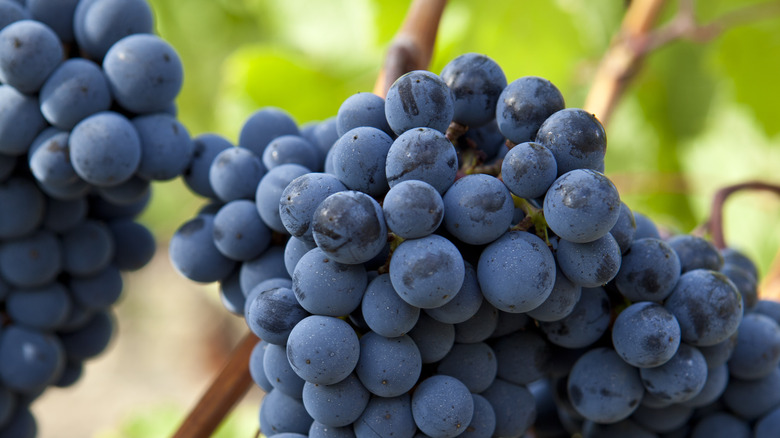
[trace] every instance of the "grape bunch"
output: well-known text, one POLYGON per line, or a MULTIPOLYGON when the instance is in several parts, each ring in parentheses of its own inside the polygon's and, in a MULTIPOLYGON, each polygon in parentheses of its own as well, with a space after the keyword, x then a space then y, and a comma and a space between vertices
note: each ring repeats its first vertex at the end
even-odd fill
POLYGON ((218 282, 225 308, 242 317, 259 338, 248 365, 255 382, 267 392, 258 414, 262 433, 282 437, 521 437, 532 427, 537 437, 567 437, 579 433, 586 437, 723 436, 770 436, 780 422, 780 304, 758 300, 756 267, 738 250, 718 250, 704 238, 688 235, 663 235, 648 217, 631 211, 604 172, 606 133, 595 116, 577 108, 566 108, 560 91, 546 79, 527 75, 508 84, 502 69, 489 57, 471 53, 453 59, 439 75, 421 70, 402 75, 390 88, 385 98, 362 92, 345 99, 335 117, 299 127, 281 108, 262 108, 250 116, 242 128, 237 147, 211 133, 196 139, 195 156, 184 177, 191 190, 212 200, 194 218, 183 224, 170 241, 170 260, 180 273, 196 282, 218 282))
POLYGON ((79 379, 85 361, 104 351, 117 327, 112 307, 122 295, 123 282, 120 272, 140 269, 151 260, 155 250, 155 239, 148 229, 135 220, 149 202, 151 181, 170 179, 182 173, 191 159, 193 144, 184 126, 176 120, 174 100, 182 84, 182 67, 177 53, 164 41, 153 34, 153 14, 145 0, 0 0, 0 243, 0 437, 35 437, 38 428, 28 406, 50 386, 68 387, 79 379))

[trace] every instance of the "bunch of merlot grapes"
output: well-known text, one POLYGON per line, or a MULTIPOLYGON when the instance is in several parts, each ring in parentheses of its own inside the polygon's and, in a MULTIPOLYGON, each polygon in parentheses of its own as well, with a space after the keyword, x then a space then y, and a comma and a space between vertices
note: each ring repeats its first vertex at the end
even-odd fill
POLYGON ((560 91, 546 79, 527 75, 508 84, 500 67, 486 55, 466 54, 451 61, 440 74, 416 70, 397 79, 385 98, 362 92, 345 99, 335 117, 299 128, 288 114, 276 108, 262 108, 250 116, 240 132, 238 147, 213 134, 197 138, 195 156, 184 177, 191 189, 213 201, 177 231, 170 243, 171 262, 185 276, 197 282, 219 282, 223 302, 229 311, 244 316, 250 329, 260 338, 248 364, 255 382, 267 392, 258 417, 264 435, 324 437, 520 437, 533 427, 536 437, 753 436, 768 437, 780 428, 780 304, 758 300, 756 266, 738 250, 719 250, 702 238, 689 235, 662 236, 653 221, 622 204, 616 186, 603 174, 606 138, 602 125, 591 113, 566 107, 560 91))
POLYGON ((84 362, 105 350, 117 326, 111 308, 121 296, 123 282, 120 272, 140 269, 151 260, 156 246, 151 232, 134 220, 150 201, 150 181, 170 179, 182 173, 192 157, 192 143, 186 129, 176 120, 173 102, 182 84, 182 65, 176 52, 164 41, 153 34, 153 14, 145 0, 0 0, 0 437, 35 437, 38 428, 28 406, 49 386, 71 386, 82 374, 84 362))

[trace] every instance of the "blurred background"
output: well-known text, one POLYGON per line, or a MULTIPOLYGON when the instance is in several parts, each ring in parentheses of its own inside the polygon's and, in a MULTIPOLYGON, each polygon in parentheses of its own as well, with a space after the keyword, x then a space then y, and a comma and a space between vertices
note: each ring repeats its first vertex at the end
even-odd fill
MULTIPOLYGON (((718 188, 756 178, 780 183, 780 85, 780 17, 768 15, 766 19, 734 27, 706 44, 678 40, 650 54, 623 96, 607 128, 608 146, 606 170, 628 205, 674 231, 689 232, 708 219, 711 197, 718 188)), ((177 49, 185 67, 185 83, 178 100, 179 116, 193 136, 214 131, 235 142, 244 119, 259 107, 276 106, 285 109, 301 124, 334 116, 343 100, 354 93, 372 90, 387 47, 402 22, 409 3, 395 0, 329 0, 318 2, 300 0, 149 0, 155 12, 157 32, 177 49)), ((169 437, 208 385, 246 329, 244 321, 222 309, 215 285, 196 285, 175 273, 166 255, 169 237, 204 204, 178 180, 154 186, 152 203, 141 219, 155 233, 159 248, 155 259, 143 271, 127 275, 124 297, 118 309, 119 332, 108 352, 86 365, 84 377, 70 390, 51 389, 34 405, 41 437, 169 437)), ((582 107, 598 64, 622 20, 628 2, 612 0, 557 0, 545 2, 494 0, 487 2, 451 0, 444 13, 430 70, 438 74, 448 61, 465 52, 481 52, 498 61, 510 81, 525 75, 545 76, 560 88, 570 107, 582 107)), ((780 199, 768 193, 739 194, 726 204, 726 241, 755 259, 763 276, 769 272, 780 243, 780 199)), ((219 437, 255 437, 260 391, 255 387, 219 432, 219 437)), ((712 0, 700 4, 696 14, 703 23, 757 1, 712 0)), ((679 4, 669 1, 659 22, 673 16, 679 4)))

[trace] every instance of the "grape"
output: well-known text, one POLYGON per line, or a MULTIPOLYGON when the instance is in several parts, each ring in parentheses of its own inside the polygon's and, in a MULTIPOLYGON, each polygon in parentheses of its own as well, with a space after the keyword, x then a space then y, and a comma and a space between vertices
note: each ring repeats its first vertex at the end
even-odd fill
POLYGON ((34 233, 23 238, 7 241, 0 245, 0 274, 9 284, 24 288, 42 286, 54 280, 61 271, 63 266, 63 248, 59 240, 51 231, 39 230, 34 233))
POLYGON ((242 263, 240 269, 240 287, 247 297, 252 288, 267 280, 274 279, 284 279, 289 278, 284 263, 284 250, 280 247, 272 246, 258 257, 242 263))
POLYGON ((129 204, 141 200, 150 193, 150 181, 141 178, 137 176, 133 176, 129 180, 117 185, 109 187, 102 187, 96 188, 96 193, 111 203, 120 204, 129 204))
POLYGON ((371 398, 363 413, 353 425, 355 436, 373 438, 391 437, 398 438, 412 438, 417 430, 411 407, 411 402, 409 394, 404 394, 397 397, 388 398, 375 396, 371 398))
MULTIPOLYGON (((565 107, 564 99, 559 90, 548 80, 533 76, 524 76, 508 84, 499 97, 495 115, 500 130, 510 141, 517 144, 531 141, 537 137, 537 133, 545 120, 565 107)), ((559 127, 549 128, 559 130, 559 127)))
POLYGON ((118 267, 112 264, 110 264, 97 273, 90 276, 79 277, 75 276, 69 278, 67 285, 74 302, 83 307, 92 310, 100 310, 107 309, 118 301, 122 291, 123 281, 118 267))
POLYGON ((0 30, 1 30, 8 25, 14 22, 22 20, 29 19, 30 17, 28 10, 23 7, 23 5, 12 0, 0 0, 0 30))
POLYGON ((255 287, 260 292, 255 295, 251 291, 247 296, 245 312, 245 319, 250 329, 259 337, 272 344, 285 345, 294 327, 308 315, 295 298, 294 292, 290 288, 282 287, 276 287, 266 288, 261 284, 255 287))
POLYGON ((55 128, 47 128, 33 142, 28 153, 29 166, 35 179, 43 184, 58 186, 72 183, 79 179, 70 161, 68 150, 68 132, 61 131, 55 128))
POLYGON ((266 348, 263 356, 262 369, 266 377, 274 389, 281 392, 290 397, 301 399, 303 396, 304 384, 307 383, 293 371, 287 358, 285 346, 269 343, 266 348))
POLYGON ((571 242, 582 243, 594 241, 606 235, 616 223, 620 215, 620 201, 618 192, 613 183, 602 174, 594 170, 582 169, 577 169, 564 174, 557 179, 548 190, 544 200, 544 208, 545 218, 549 227, 561 238, 571 242))
POLYGON ((457 249, 449 240, 437 235, 431 235, 423 238, 404 241, 396 249, 390 262, 390 277, 393 287, 402 299, 414 306, 424 308, 433 308, 442 306, 453 299, 462 286, 465 274, 465 268, 463 260, 457 249))
POLYGON ((294 293, 301 306, 309 312, 315 314, 331 316, 340 316, 347 315, 357 308, 360 304, 368 282, 365 268, 361 265, 345 265, 333 260, 319 248, 314 248, 303 256, 297 264, 292 277, 294 293))
POLYGON ((73 58, 65 61, 51 74, 41 88, 39 97, 40 101, 41 112, 50 124, 64 130, 72 129, 78 122, 91 115, 100 112, 109 110, 112 98, 106 78, 99 66, 91 61, 79 58, 73 58))
POLYGON ((499 316, 496 328, 491 335, 492 338, 495 338, 506 335, 525 328, 531 320, 527 313, 518 314, 499 311, 499 316))
POLYGON ((17 158, 12 156, 7 155, 0 153, 0 183, 5 182, 11 175, 15 170, 17 158))
POLYGON ((300 135, 297 125, 290 115, 281 109, 272 107, 267 107, 258 110, 251 114, 242 127, 239 137, 239 146, 250 150, 258 156, 262 156, 264 151, 267 146, 273 139, 283 135, 300 135))
POLYGON ((544 377, 547 372, 547 367, 551 360, 551 345, 535 331, 519 331, 497 339, 493 344, 498 365, 498 377, 512 383, 525 385, 544 377))
POLYGON ((704 356, 709 368, 713 368, 718 367, 726 363, 730 358, 736 345, 738 337, 736 332, 725 340, 711 346, 699 346, 698 348, 704 356))
POLYGON ((309 429, 313 421, 311 417, 307 412, 301 400, 290 397, 277 390, 271 390, 262 400, 259 416, 261 429, 267 435, 280 435, 285 432, 289 432, 305 434, 309 429))
POLYGON ((702 269, 697 269, 683 274, 680 278, 672 293, 663 304, 677 319, 680 324, 683 341, 698 346, 708 346, 716 344, 724 340, 736 331, 742 318, 742 301, 734 285, 723 275, 719 273, 702 269))
POLYGON ((491 336, 498 324, 499 311, 488 302, 483 300, 482 304, 475 315, 463 322, 455 324, 455 341, 461 343, 473 343, 485 341, 491 336))
POLYGON ((641 368, 656 367, 664 364, 674 356, 680 344, 680 327, 675 317, 659 304, 650 302, 638 302, 629 306, 620 313, 614 323, 612 330, 612 339, 615 350, 628 364, 641 368))
POLYGON ((73 19, 75 10, 79 0, 26 0, 26 6, 32 18, 49 26, 63 43, 68 43, 73 42, 74 38, 73 29, 73 19))
POLYGON ((387 192, 388 186, 385 169, 388 152, 393 142, 389 135, 379 129, 368 126, 361 126, 350 130, 340 137, 331 148, 333 170, 336 177, 349 189, 360 191, 372 196, 380 196, 387 192))
POLYGON ((0 203, 3 207, 0 211, 0 240, 13 239, 26 236, 36 230, 44 219, 46 208, 46 199, 33 182, 24 178, 12 178, 0 185, 0 203))
POLYGON ((438 374, 454 377, 464 384, 471 393, 481 393, 492 384, 496 377, 498 366, 496 355, 491 347, 482 342, 465 344, 461 343, 456 343, 443 359, 439 362, 436 370, 438 374))
POLYGON ((141 162, 142 146, 137 130, 125 117, 117 113, 107 111, 94 114, 84 119, 75 126, 71 132, 68 143, 71 161, 78 175, 89 183, 98 186, 113 186, 129 180, 133 175, 141 162))
POLYGON ((653 238, 643 238, 634 241, 624 254, 619 271, 615 279, 615 284, 623 296, 632 301, 644 300, 661 302, 672 292, 680 276, 681 270, 680 261, 676 253, 669 244, 661 240, 653 238))
POLYGON ((354 370, 360 356, 360 345, 357 336, 351 327, 345 321, 335 318, 326 316, 312 315, 301 320, 292 330, 287 341, 287 355, 293 370, 306 381, 326 385, 336 383, 344 379, 354 370))
POLYGON ((37 424, 35 418, 29 410, 29 407, 18 404, 15 412, 10 420, 0 431, 0 438, 35 438, 37 435, 37 424))
POLYGON ((225 308, 234 315, 243 316, 246 308, 246 298, 240 286, 240 269, 234 269, 232 273, 227 277, 219 281, 219 291, 220 300, 225 308))
POLYGON ((431 234, 438 228, 444 217, 444 204, 438 191, 428 183, 416 180, 408 180, 397 184, 385 194, 382 207, 387 226, 394 234, 405 239, 421 238, 431 234))
POLYGON ((559 267, 556 264, 556 272, 555 281, 552 292, 542 304, 526 313, 535 320, 548 322, 557 321, 569 315, 573 310, 581 295, 581 286, 574 284, 561 272, 559 267))
POLYGON ((20 20, 5 26, 0 32, 0 81, 15 88, 22 93, 31 94, 37 92, 49 76, 61 62, 63 57, 63 50, 60 42, 53 30, 43 23, 32 20, 20 20))
POLYGON ((463 323, 476 315, 481 308, 484 300, 478 283, 476 271, 472 265, 468 263, 464 263, 465 269, 463 284, 453 299, 442 306, 434 308, 425 309, 425 313, 436 320, 444 323, 453 324, 463 323))
POLYGON ((702 418, 693 428, 691 432, 691 438, 751 438, 751 431, 749 425, 743 421, 726 412, 716 412, 702 418))
POLYGON ((211 187, 209 180, 209 170, 214 159, 220 152, 233 146, 229 141, 218 135, 214 134, 203 134, 192 139, 192 157, 187 167, 183 172, 183 178, 188 188, 197 194, 210 198, 217 198, 216 194, 211 187))
POLYGON ((506 139, 499 130, 495 119, 482 126, 476 127, 470 127, 468 131, 461 137, 461 144, 465 143, 469 147, 475 147, 480 152, 484 154, 484 160, 487 161, 506 155, 508 150, 506 146, 506 139))
POLYGON ((343 427, 331 427, 314 421, 309 430, 309 438, 355 438, 355 434, 351 425, 343 427))
POLYGON ((130 219, 117 219, 108 222, 115 248, 113 261, 120 270, 129 271, 134 271, 140 269, 152 260, 155 254, 155 241, 154 237, 146 227, 130 219))
POLYGON ((5 299, 6 311, 13 321, 21 326, 47 331, 53 330, 59 327, 70 314, 71 306, 71 299, 67 290, 59 283, 54 282, 45 286, 29 289, 18 289, 10 292, 5 299))
POLYGON ((393 338, 387 338, 370 331, 360 338, 360 356, 355 371, 363 385, 373 394, 384 397, 395 397, 410 391, 417 382, 420 376, 422 364, 420 352, 412 339, 406 335, 393 338))
POLYGON ((487 438, 492 437, 496 427, 496 415, 494 410, 490 403, 483 396, 476 394, 472 394, 474 407, 474 411, 471 422, 466 429, 460 436, 464 438, 487 438))
POLYGON ((497 63, 487 56, 475 53, 468 53, 459 56, 450 61, 443 69, 441 73, 441 78, 451 90, 454 101, 454 109, 453 120, 461 124, 471 127, 483 125, 493 120, 495 116, 494 109, 499 100, 499 96, 507 85, 507 81, 503 71, 497 63))
POLYGON ((313 128, 313 132, 308 136, 302 132, 301 135, 308 138, 311 142, 317 146, 323 158, 327 155, 332 146, 340 136, 337 130, 337 117, 333 116, 319 123, 313 128))
POLYGON ((432 437, 454 437, 462 434, 472 420, 474 411, 474 401, 467 387, 457 379, 449 376, 435 375, 424 380, 419 384, 412 397, 412 411, 415 422, 421 431, 432 437), (442 403, 442 399, 448 402, 442 403))
POLYGON ((625 363, 612 349, 602 347, 593 349, 584 354, 574 365, 568 378, 568 393, 575 409, 586 418, 594 422, 611 423, 619 421, 628 417, 636 410, 643 395, 644 391, 637 369, 625 363))
POLYGON ((84 325, 72 331, 68 331, 60 334, 60 338, 66 354, 69 360, 85 360, 95 357, 106 349, 116 329, 116 324, 115 317, 110 313, 106 311, 98 311, 88 319, 84 325))
POLYGON ((373 198, 361 192, 351 191, 344 191, 332 194, 323 200, 315 210, 311 223, 312 235, 318 247, 324 252, 338 262, 348 264, 357 264, 367 262, 382 252, 386 245, 387 239, 387 229, 381 207, 373 198))
POLYGON ((420 309, 409 304, 400 298, 393 288, 388 274, 382 274, 371 281, 365 291, 361 305, 362 314, 368 327, 377 334, 386 337, 395 337, 404 335, 412 329, 417 322, 420 313, 420 309))
POLYGON ((454 183, 458 167, 457 160, 457 154, 454 147, 444 134, 434 129, 423 127, 418 127, 402 133, 395 139, 388 152, 385 169, 387 181, 391 188, 402 181, 413 180, 419 180, 428 183, 442 194, 454 183))
POLYGON ((557 345, 568 348, 582 348, 592 344, 605 333, 610 322, 611 314, 611 306, 606 293, 603 288, 582 289, 581 297, 570 314, 561 320, 550 322, 541 322, 539 325, 542 331, 546 334, 549 341, 557 345))
POLYGON ((771 438, 780 427, 780 407, 772 411, 757 421, 754 426, 754 438, 771 438))
POLYGON ((207 283, 217 281, 227 276, 234 268, 235 262, 227 258, 218 251, 213 239, 214 215, 199 215, 182 225, 174 234, 169 243, 169 256, 172 264, 179 273, 193 281, 207 283))
POLYGON ((541 239, 532 234, 521 231, 510 231, 486 247, 480 256, 477 271, 480 286, 486 300, 501 311, 516 313, 527 312, 541 305, 551 294, 555 280, 555 262, 552 254, 541 239))
POLYGON ((337 137, 342 137, 350 130, 360 127, 371 127, 380 130, 389 135, 393 134, 385 115, 385 99, 372 93, 357 93, 347 98, 340 106, 335 121, 337 137))
POLYGON ((681 268, 683 273, 697 269, 705 269, 715 271, 720 270, 723 265, 723 258, 713 244, 702 238, 690 235, 677 235, 668 240, 668 244, 672 247, 677 254, 680 260, 681 268))
POLYGON ((280 198, 283 192, 291 181, 310 172, 308 168, 295 164, 285 164, 276 167, 268 171, 262 178, 257 186, 255 197, 256 207, 260 216, 268 227, 274 231, 282 233, 288 233, 280 217, 280 198))
POLYGON ((2 387, 0 390, 0 430, 6 426, 10 421, 13 417, 14 412, 16 408, 16 396, 10 391, 6 388, 2 387))
POLYGON ((413 339, 419 350, 424 364, 437 362, 444 358, 453 347, 455 338, 455 329, 453 325, 440 322, 432 318, 425 313, 421 313, 416 325, 407 335, 413 339))
POLYGON ((522 436, 528 428, 532 426, 536 417, 536 407, 534 398, 525 386, 511 383, 497 378, 490 387, 480 394, 489 402, 495 412, 496 422, 494 436, 522 436))
POLYGON ((780 302, 766 299, 760 299, 753 310, 753 312, 762 314, 768 316, 780 325, 780 302))
POLYGON ((370 394, 353 373, 340 382, 330 385, 321 385, 308 382, 303 386, 303 403, 308 413, 319 423, 333 427, 340 427, 350 425, 360 417, 369 402, 370 394))
POLYGON ((438 75, 424 70, 416 70, 407 73, 398 78, 390 87, 385 98, 385 112, 388 124, 395 134, 399 135, 414 128, 423 127, 434 129, 444 134, 452 121, 454 110, 453 93, 438 75))
POLYGON ((271 240, 271 232, 264 224, 259 216, 254 202, 247 200, 234 200, 224 205, 219 211, 214 218, 213 232, 214 244, 221 253, 230 259, 242 261, 256 258, 268 248, 271 240))
POLYGON ((478 245, 490 243, 505 234, 512 221, 514 210, 514 206, 510 192, 498 179, 488 175, 480 174, 472 174, 458 180, 448 189, 443 198, 445 214, 444 223, 447 230, 461 241, 469 244, 478 245))
POLYGON ((667 407, 654 409, 641 406, 632 414, 631 419, 641 426, 645 427, 647 430, 658 433, 668 433, 685 426, 693 414, 693 409, 691 408, 679 405, 671 405, 667 407))
POLYGON ((560 269, 572 283, 585 287, 597 287, 605 284, 612 280, 618 273, 621 266, 620 248, 612 235, 608 233, 594 241, 583 243, 575 243, 564 240, 559 241, 556 257, 560 269))
POLYGON ((0 85, 0 153, 15 156, 27 153, 30 145, 38 134, 46 126, 46 122, 39 109, 38 99, 34 97, 25 95, 9 85, 0 85))
POLYGON ((538 143, 532 142, 525 142, 515 145, 505 156, 501 166, 501 172, 504 182, 509 190, 515 195, 522 198, 538 198, 544 196, 557 177, 557 165, 551 151, 538 143))
POLYGON ((320 162, 319 152, 316 147, 303 137, 296 135, 283 135, 273 139, 265 148, 262 155, 262 161, 266 168, 270 169, 283 164, 298 164, 311 169, 317 169, 321 167, 320 162))
POLYGON ((134 34, 145 34, 153 32, 153 19, 152 12, 146 1, 140 0, 123 1, 119 0, 94 0, 90 1, 82 1, 75 9, 73 21, 73 31, 76 41, 81 49, 90 57, 100 62, 110 47, 124 37, 134 34))
POLYGON ((780 327, 774 320, 767 316, 754 313, 744 315, 738 329, 736 346, 728 362, 729 373, 733 376, 740 379, 759 379, 765 377, 777 369, 780 362, 780 327))
POLYGON ((94 275, 107 266, 113 260, 115 245, 110 230, 103 221, 88 220, 61 235, 62 246, 63 270, 71 275, 82 276, 94 275))
POLYGON ((707 379, 701 391, 694 397, 680 404, 694 408, 700 408, 711 404, 718 400, 725 390, 729 381, 729 371, 728 367, 725 363, 716 367, 709 367, 707 373, 707 379))
POLYGON ((165 181, 182 174, 187 167, 191 160, 193 145, 187 129, 174 117, 167 114, 153 114, 135 118, 132 122, 136 129, 140 138, 142 151, 140 163, 136 174, 143 179, 165 181))
POLYGON ((556 112, 547 118, 538 129, 535 141, 550 149, 555 157, 559 176, 576 169, 588 169, 603 172, 606 147, 606 135, 603 127, 599 120, 592 114, 580 109, 568 108, 556 112))
POLYGON ((654 222, 646 216, 638 212, 633 212, 636 225, 636 229, 634 239, 636 240, 647 237, 653 237, 651 238, 661 239, 661 237, 658 229, 654 222))
POLYGON ((5 386, 14 391, 27 394, 36 392, 53 383, 57 379, 65 364, 65 351, 63 345, 57 337, 34 329, 13 325, 4 327, 0 339, 0 379, 5 386))
POLYGON ((610 232, 618 243, 622 254, 626 254, 634 241, 639 239, 635 237, 637 226, 635 219, 634 214, 627 206, 624 202, 621 202, 620 213, 616 223, 610 231, 610 232))
POLYGON ((750 273, 755 279, 759 278, 757 267, 750 259, 738 250, 731 248, 726 248, 719 251, 724 261, 724 265, 727 264, 739 267, 750 273))
MULTIPOLYGON (((138 114, 164 111, 172 102, 181 89, 183 78, 182 64, 175 50, 166 42, 157 36, 148 34, 135 34, 123 38, 112 45, 106 54, 102 64, 114 99, 124 108, 138 114)), ((118 0, 99 0, 105 2, 118 0)))
POLYGON ((768 376, 758 379, 746 380, 731 378, 725 391, 721 399, 728 408, 741 418, 747 421, 753 421, 765 415, 780 406, 780 369, 775 368, 768 376))
POLYGON ((676 353, 667 361, 661 365, 651 368, 641 368, 639 371, 642 379, 642 383, 647 391, 660 399, 678 403, 692 399, 700 392, 706 383, 707 375, 707 364, 703 356, 696 348, 685 343, 681 343, 676 353))
POLYGON ((316 247, 316 246, 300 239, 294 237, 290 237, 285 245, 284 256, 284 260, 285 268, 290 277, 292 278, 295 268, 302 257, 308 252, 316 247))
POLYGON ((211 187, 219 199, 225 202, 241 199, 250 199, 256 195, 256 189, 266 170, 259 157, 254 154, 251 150, 239 147, 232 147, 219 152, 212 162, 209 171, 209 179, 211 187))
POLYGON ((626 419, 615 423, 603 424, 588 420, 583 423, 582 428, 582 434, 583 438, 622 438, 626 437, 637 438, 658 438, 658 435, 649 431, 630 419, 626 419))
POLYGON ((314 243, 312 224, 314 214, 321 202, 335 193, 347 190, 346 186, 335 177, 324 173, 307 173, 291 180, 276 201, 280 218, 286 232, 309 243, 314 243))
POLYGON ((757 278, 755 277, 749 272, 737 266, 725 263, 719 271, 728 277, 737 288, 743 300, 743 308, 746 310, 750 310, 756 306, 758 299, 758 289, 757 278))

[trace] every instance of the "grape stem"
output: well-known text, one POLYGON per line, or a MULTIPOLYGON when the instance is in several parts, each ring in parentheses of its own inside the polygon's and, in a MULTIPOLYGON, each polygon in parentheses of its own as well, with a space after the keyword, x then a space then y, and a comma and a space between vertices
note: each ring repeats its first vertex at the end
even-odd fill
POLYGON ((520 209, 525 213, 525 217, 516 225, 511 228, 512 231, 529 231, 532 226, 535 230, 537 236, 544 240, 548 247, 550 244, 546 221, 544 217, 543 209, 536 207, 526 199, 512 195, 515 207, 520 209))
POLYGON ((706 225, 712 237, 713 243, 718 249, 723 249, 727 247, 724 235, 723 216, 724 204, 728 198, 737 192, 746 190, 751 191, 769 191, 774 193, 780 195, 780 185, 770 183, 762 181, 750 181, 743 183, 727 186, 718 190, 713 197, 711 208, 711 216, 706 225))

